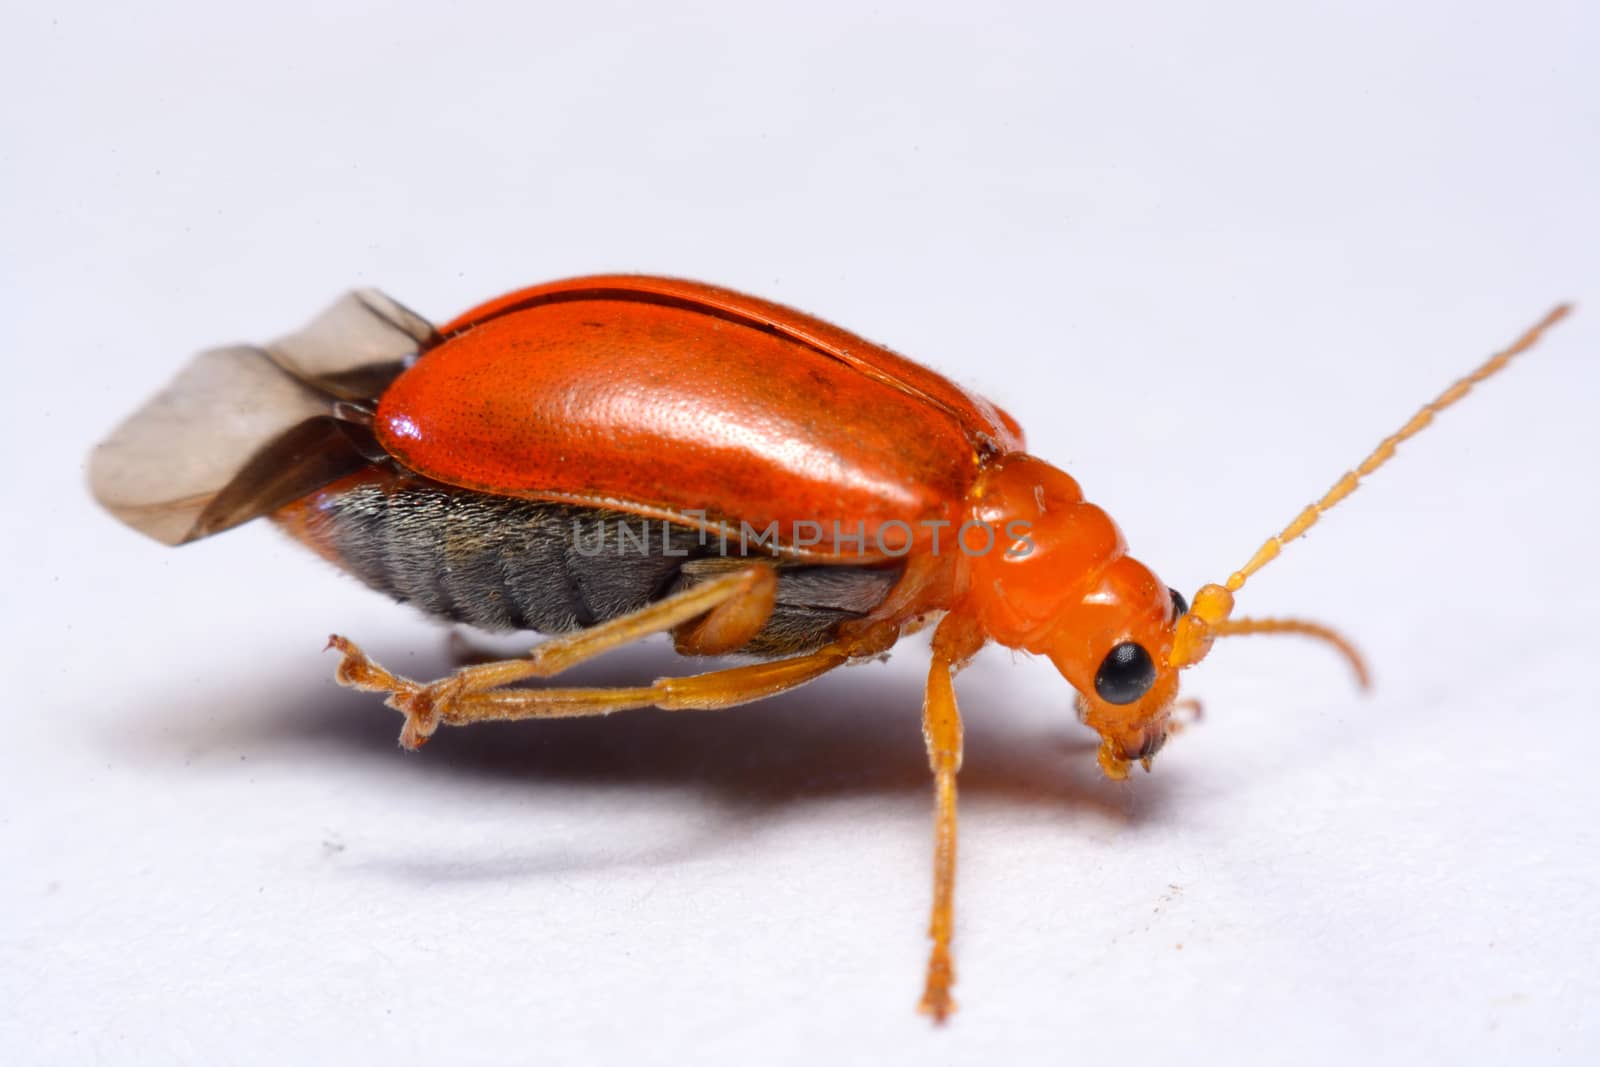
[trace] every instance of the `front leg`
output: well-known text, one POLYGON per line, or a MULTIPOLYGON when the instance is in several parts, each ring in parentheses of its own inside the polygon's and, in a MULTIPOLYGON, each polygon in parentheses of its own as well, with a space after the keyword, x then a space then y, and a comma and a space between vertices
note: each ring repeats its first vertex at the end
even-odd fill
POLYGON ((935 843, 933 900, 929 931, 932 944, 919 1010, 942 1023, 956 1007, 950 993, 955 979, 950 947, 953 933, 953 897, 957 844, 956 778, 963 756, 963 728, 953 688, 953 677, 985 642, 980 630, 967 618, 952 614, 943 618, 932 640, 934 657, 927 680, 923 722, 925 740, 935 783, 935 843))

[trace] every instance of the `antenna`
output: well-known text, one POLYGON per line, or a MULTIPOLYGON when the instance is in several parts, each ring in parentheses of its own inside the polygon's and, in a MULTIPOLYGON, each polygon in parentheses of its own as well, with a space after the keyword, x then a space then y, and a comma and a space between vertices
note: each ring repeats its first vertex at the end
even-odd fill
POLYGON ((1231 574, 1224 585, 1207 584, 1193 596, 1190 611, 1178 621, 1168 661, 1174 667, 1188 667, 1204 659, 1215 637, 1253 633, 1297 633, 1321 639, 1335 645, 1351 663, 1364 688, 1367 684, 1367 670, 1352 645, 1334 631, 1318 624, 1293 619, 1231 620, 1235 594, 1250 577, 1278 557, 1283 547, 1305 534, 1326 513, 1354 492, 1362 480, 1392 460, 1398 445, 1425 429, 1436 415, 1463 399, 1475 386, 1502 370, 1512 359, 1534 346, 1545 332, 1571 312, 1571 305, 1563 304, 1555 307, 1507 348, 1495 354, 1421 408, 1396 431, 1387 437, 1353 470, 1346 472, 1320 499, 1304 508, 1280 533, 1267 539, 1243 567, 1231 574))
POLYGON ((1252 575, 1276 558, 1284 546, 1302 536, 1327 512, 1355 491, 1362 479, 1374 473, 1392 459, 1399 444, 1425 429, 1436 415, 1463 399, 1472 388, 1500 371, 1515 357, 1533 347, 1545 332, 1564 318, 1571 311, 1571 305, 1563 304, 1555 307, 1506 349, 1493 355, 1469 374, 1459 379, 1435 399, 1421 408, 1399 429, 1384 439, 1354 470, 1346 472, 1319 500, 1307 506, 1277 535, 1268 539, 1242 568, 1231 575, 1225 584, 1227 591, 1237 592, 1252 575))

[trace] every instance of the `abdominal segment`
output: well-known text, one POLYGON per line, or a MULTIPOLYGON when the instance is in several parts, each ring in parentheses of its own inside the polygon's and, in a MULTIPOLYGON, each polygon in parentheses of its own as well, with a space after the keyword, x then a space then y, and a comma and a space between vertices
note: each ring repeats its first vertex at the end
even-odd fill
MULTIPOLYGON (((277 511, 272 518, 288 533, 369 586, 436 617, 493 631, 531 630, 551 634, 569 632, 619 617, 747 559, 771 559, 759 547, 728 542, 692 527, 601 508, 499 496, 453 487, 377 465, 314 492, 277 511)), ((739 652, 767 657, 802 653, 834 639, 839 624, 867 613, 882 600, 900 573, 899 566, 849 566, 773 561, 779 572, 778 600, 766 627, 739 652)))

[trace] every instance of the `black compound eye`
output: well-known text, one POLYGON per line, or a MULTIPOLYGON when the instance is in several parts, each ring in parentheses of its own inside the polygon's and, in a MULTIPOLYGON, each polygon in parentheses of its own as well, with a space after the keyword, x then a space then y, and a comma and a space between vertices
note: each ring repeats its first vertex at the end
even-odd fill
POLYGON ((1095 689, 1101 699, 1113 705, 1123 705, 1135 702, 1149 690, 1156 677, 1156 668, 1149 653, 1136 642, 1128 641, 1115 646, 1104 659, 1095 677, 1095 689))
POLYGON ((1171 599, 1174 619, 1180 618, 1188 612, 1189 606, 1185 598, 1175 589, 1169 588, 1169 592, 1171 599))

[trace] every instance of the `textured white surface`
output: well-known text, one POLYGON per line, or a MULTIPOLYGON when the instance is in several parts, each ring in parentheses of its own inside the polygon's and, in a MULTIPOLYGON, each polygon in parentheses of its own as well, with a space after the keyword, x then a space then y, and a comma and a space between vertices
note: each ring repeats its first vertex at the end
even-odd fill
MULTIPOLYGON (((6 365, 6 740, 0 748, 0 1043, 8 1063, 997 1062, 1595 1062, 1597 933, 1594 472, 1600 296, 1594 6, 1534 5, 1207 5, 875 8, 809 3, 778 14, 726 7, 214 5, 36 5, 7 11, 0 125, 0 332, 6 365), (95 511, 80 486, 86 450, 196 349, 291 329, 350 285, 375 284, 437 319, 516 285, 598 269, 648 270, 710 279, 802 306, 895 346, 994 396, 1121 521, 1136 552, 1186 592, 1224 572, 1443 383, 1563 297, 1588 305, 1542 349, 1408 448, 1400 462, 1248 588, 1249 612, 1309 614, 1349 628, 1374 660, 1379 688, 1363 700, 1324 650, 1265 639, 1223 647, 1188 679, 1210 716, 1129 784, 1101 782, 1063 685, 1046 667, 991 650, 960 681, 969 727, 958 909, 959 1016, 941 1033, 916 1016, 931 841, 917 714, 923 643, 754 709, 463 731, 409 757, 378 701, 334 689, 321 639, 336 627, 414 675, 443 667, 442 633, 257 527, 173 552, 143 541, 95 511)), ((584 672, 588 679, 637 679, 675 667, 659 644, 584 672)))

